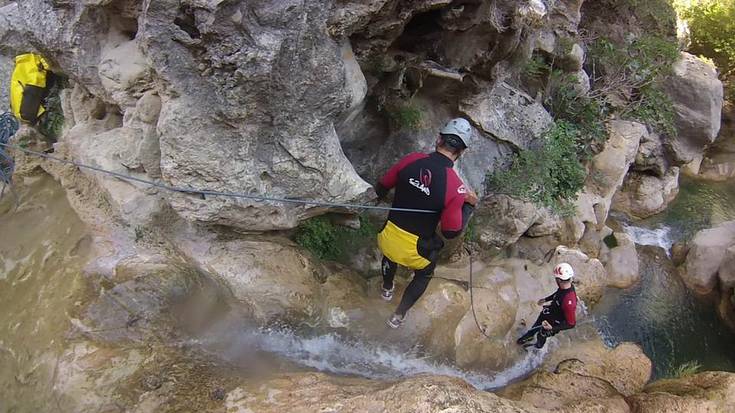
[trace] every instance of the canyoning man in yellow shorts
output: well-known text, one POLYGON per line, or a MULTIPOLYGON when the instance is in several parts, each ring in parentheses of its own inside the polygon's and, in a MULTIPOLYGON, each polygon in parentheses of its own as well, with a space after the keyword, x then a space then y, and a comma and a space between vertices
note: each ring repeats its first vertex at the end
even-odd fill
POLYGON ((385 197, 390 189, 395 188, 395 194, 392 206, 396 208, 433 210, 437 213, 412 212, 391 210, 384 228, 378 235, 378 244, 383 254, 382 263, 382 297, 389 302, 393 298, 394 278, 398 264, 414 270, 414 277, 406 289, 399 305, 387 322, 390 327, 399 328, 407 312, 426 290, 434 271, 439 250, 443 247, 444 242, 436 232, 437 226, 441 222, 441 231, 445 238, 456 238, 465 228, 478 200, 474 192, 467 189, 453 168, 455 162, 467 148, 473 130, 468 121, 462 118, 456 118, 448 122, 441 131, 436 143, 436 151, 432 153, 414 153, 407 155, 389 169, 376 186, 376 192, 379 198, 385 197))

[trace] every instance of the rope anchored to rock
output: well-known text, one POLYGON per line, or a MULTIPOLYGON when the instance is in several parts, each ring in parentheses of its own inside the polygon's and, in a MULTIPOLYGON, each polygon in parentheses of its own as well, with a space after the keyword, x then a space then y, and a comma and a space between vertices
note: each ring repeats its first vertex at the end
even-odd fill
POLYGON ((241 199, 246 199, 259 202, 275 202, 307 205, 314 206, 350 209, 398 211, 402 212, 423 213, 429 213, 434 214, 440 212, 433 210, 406 208, 401 208, 373 205, 342 203, 301 199, 295 198, 279 197, 264 195, 257 195, 233 192, 188 188, 169 185, 115 172, 101 168, 53 156, 45 153, 34 151, 4 142, 0 142, 0 148, 14 149, 33 156, 57 162, 74 166, 78 168, 90 170, 111 176, 127 181, 146 185, 162 189, 167 191, 193 195, 212 196, 218 196, 241 199))

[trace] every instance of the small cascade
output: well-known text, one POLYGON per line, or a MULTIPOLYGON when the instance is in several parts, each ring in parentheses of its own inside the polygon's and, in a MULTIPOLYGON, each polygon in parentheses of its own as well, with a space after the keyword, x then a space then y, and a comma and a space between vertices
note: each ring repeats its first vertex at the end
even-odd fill
POLYGON ((229 360, 248 358, 242 352, 257 352, 288 360, 306 368, 334 374, 380 380, 396 380, 404 377, 425 374, 443 375, 461 378, 479 389, 490 390, 498 389, 526 376, 540 366, 551 345, 539 350, 530 350, 512 366, 500 372, 487 373, 467 371, 449 363, 433 360, 416 349, 406 350, 391 344, 377 343, 373 341, 347 338, 335 333, 329 333, 313 335, 302 334, 285 327, 261 329, 244 328, 234 334, 232 328, 228 334, 222 335, 207 334, 207 339, 199 344, 206 348, 219 348, 214 353, 229 360))
POLYGON ((645 228, 627 224, 623 224, 624 232, 630 236, 637 245, 655 246, 664 249, 669 255, 672 246, 675 241, 671 228, 665 225, 660 225, 653 228, 645 228))

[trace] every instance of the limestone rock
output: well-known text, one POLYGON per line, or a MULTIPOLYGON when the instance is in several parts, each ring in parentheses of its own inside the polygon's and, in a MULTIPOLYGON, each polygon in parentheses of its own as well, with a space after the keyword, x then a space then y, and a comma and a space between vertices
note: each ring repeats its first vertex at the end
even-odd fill
POLYGON ((634 164, 632 166, 632 170, 640 172, 648 172, 658 177, 662 177, 668 169, 663 146, 659 135, 655 133, 651 133, 642 136, 641 142, 636 155, 634 164))
POLYGON ((579 43, 575 43, 571 48, 568 53, 563 56, 560 62, 561 67, 568 72, 576 72, 581 71, 585 58, 585 53, 583 49, 579 43))
POLYGON ((515 199, 507 195, 497 194, 485 198, 475 214, 477 233, 480 243, 485 247, 503 248, 513 243, 522 235, 536 222, 539 212, 537 207, 532 203, 515 199))
POLYGON ((497 371, 507 366, 509 360, 506 340, 506 336, 516 322, 516 309, 517 303, 509 303, 502 299, 499 293, 490 289, 480 288, 473 288, 475 312, 477 316, 477 321, 485 334, 480 333, 471 310, 466 312, 456 328, 454 335, 454 343, 456 350, 456 361, 461 367, 478 366, 483 366, 497 371))
POLYGON ((636 172, 632 172, 627 175, 623 186, 613 199, 613 207, 616 211, 623 212, 631 216, 639 218, 646 218, 663 211, 678 193, 679 187, 679 167, 673 167, 668 170, 664 176, 660 178, 650 175, 636 172))
POLYGON ((614 236, 617 242, 617 246, 611 249, 603 248, 604 252, 601 257, 601 261, 604 263, 607 274, 607 285, 619 288, 627 288, 632 286, 640 280, 638 256, 633 239, 627 234, 623 232, 616 232, 611 236, 614 236))
MULTIPOLYGON (((14 61, 12 56, 6 55, 0 52, 0 85, 9 85, 14 66, 14 61)), ((3 112, 9 109, 9 87, 3 86, 0 90, 0 112, 3 112)))
POLYGON ((707 294, 713 291, 717 283, 717 274, 723 260, 726 256, 728 248, 735 244, 735 221, 728 221, 717 227, 700 231, 695 235, 694 239, 690 242, 685 264, 681 273, 683 279, 689 288, 700 294, 707 294))
POLYGON ((735 162, 733 161, 735 152, 735 102, 725 101, 722 113, 722 126, 718 137, 714 144, 708 147, 700 166, 699 177, 716 181, 723 181, 735 176, 735 162))
POLYGON ((735 374, 724 372, 704 372, 677 379, 666 379, 657 381, 647 386, 642 393, 634 395, 628 399, 633 411, 644 413, 652 412, 673 411, 685 413, 704 412, 721 412, 732 411, 735 407, 735 374))
POLYGON ((499 140, 507 142, 520 149, 528 149, 552 124, 552 118, 541 105, 524 93, 504 83, 500 83, 492 87, 489 91, 467 98, 460 103, 459 110, 482 130, 499 140))
POLYGON ((731 245, 733 246, 728 247, 725 253, 725 255, 719 267, 718 271, 718 275, 720 282, 721 289, 725 290, 728 289, 735 288, 735 245, 731 245))
POLYGON ((602 151, 592 158, 589 177, 585 185, 591 192, 605 199, 610 199, 615 191, 620 187, 629 167, 635 158, 641 139, 648 134, 644 125, 634 122, 615 120, 608 125, 609 137, 602 151))
POLYGON ((253 317, 260 323, 281 319, 293 321, 318 318, 322 312, 320 279, 326 279, 322 267, 303 254, 294 246, 283 243, 253 240, 219 241, 203 235, 181 234, 177 242, 182 249, 200 269, 224 280, 231 290, 235 298, 245 305, 253 309, 253 317), (275 256, 280 258, 275 261, 271 258, 275 256))
POLYGON ((641 391, 651 378, 652 370, 652 362, 645 354, 640 346, 633 343, 625 342, 620 344, 613 348, 609 348, 600 340, 589 340, 573 343, 572 345, 563 347, 554 352, 545 363, 545 368, 560 371, 568 371, 588 376, 600 378, 610 383, 621 394, 626 397, 641 391))
POLYGON ((460 379, 441 376, 418 376, 394 383, 384 383, 352 378, 341 378, 338 382, 323 373, 302 373, 285 375, 262 383, 245 384, 229 392, 226 399, 227 412, 246 412, 250 411, 263 413, 288 411, 296 413, 339 411, 371 412, 386 411, 401 413, 431 411, 438 409, 450 412, 482 413, 480 412, 519 413, 534 411, 523 407, 515 402, 506 400, 491 393, 475 389, 460 379))
POLYGON ((547 368, 538 371, 529 378, 521 382, 512 384, 501 391, 500 395, 520 402, 531 407, 547 410, 576 411, 586 411, 627 412, 631 411, 623 398, 640 390, 649 379, 651 372, 651 363, 638 346, 626 342, 613 349, 607 349, 600 341, 576 342, 574 347, 567 347, 555 352, 546 364, 547 368), (547 370, 550 366, 553 372, 547 370))
POLYGON ((669 138, 665 143, 677 160, 684 163, 691 161, 695 155, 702 153, 705 146, 713 142, 717 136, 720 129, 721 113, 723 102, 723 86, 717 76, 715 68, 688 53, 682 52, 681 57, 673 66, 673 73, 664 84, 665 91, 671 99, 674 105, 675 115, 675 123, 678 133, 677 138, 669 138))
MULTIPOLYGON (((342 58, 344 45, 329 37, 326 29, 331 10, 318 2, 293 5, 277 1, 262 3, 230 2, 210 2, 198 8, 180 7, 178 1, 166 0, 143 4, 128 0, 120 2, 66 2, 59 4, 34 0, 21 2, 10 11, 3 9, 3 39, 23 37, 27 43, 42 46, 39 51, 56 63, 70 78, 103 102, 117 106, 117 112, 126 114, 146 92, 153 91, 161 100, 160 115, 155 123, 161 151, 160 174, 166 183, 182 187, 322 200, 363 202, 371 197, 370 186, 357 175, 342 151, 333 124, 362 98, 357 66, 342 58)), ((161 195, 182 216, 191 221, 233 226, 252 231, 292 228, 304 219, 324 211, 320 208, 273 203, 258 203, 241 199, 215 197, 206 200, 186 195, 167 193, 161 195)))

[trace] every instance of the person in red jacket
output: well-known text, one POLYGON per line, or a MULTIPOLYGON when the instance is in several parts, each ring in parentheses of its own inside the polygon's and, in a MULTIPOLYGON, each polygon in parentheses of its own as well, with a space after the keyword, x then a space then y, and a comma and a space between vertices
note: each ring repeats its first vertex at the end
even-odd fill
POLYGON ((411 212, 391 210, 385 225, 378 235, 378 244, 382 254, 382 297, 389 302, 393 298, 394 278, 398 264, 414 270, 414 277, 406 289, 399 305, 387 323, 392 328, 400 327, 407 312, 426 290, 435 269, 438 252, 445 245, 436 232, 437 225, 441 224, 442 235, 447 238, 457 237, 464 230, 478 199, 475 193, 467 189, 453 168, 455 162, 465 150, 472 132, 469 122, 461 117, 449 121, 441 131, 436 143, 436 151, 432 153, 411 153, 392 166, 379 181, 375 189, 379 198, 385 197, 390 189, 396 188, 392 207, 397 208, 430 210, 436 213, 411 212))
POLYGON ((527 347, 533 345, 539 349, 543 347, 548 337, 555 335, 560 331, 573 328, 576 324, 576 314, 577 296, 572 281, 574 274, 573 268, 567 263, 560 263, 555 267, 553 272, 558 288, 553 294, 539 300, 537 304, 545 306, 532 328, 517 340, 517 344, 527 347), (536 343, 529 343, 529 342, 536 334, 536 343), (548 301, 551 304, 545 305, 548 301))

